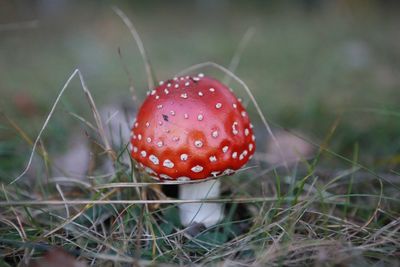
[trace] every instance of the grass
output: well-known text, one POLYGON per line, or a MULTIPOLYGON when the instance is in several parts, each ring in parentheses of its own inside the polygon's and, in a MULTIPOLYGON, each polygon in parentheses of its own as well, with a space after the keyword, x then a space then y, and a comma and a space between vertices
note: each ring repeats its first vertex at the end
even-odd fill
MULTIPOLYGON (((92 266, 171 265, 200 265, 309 266, 398 266, 400 253, 399 140, 398 108, 397 99, 399 82, 392 76, 398 66, 394 58, 399 57, 391 38, 394 28, 380 20, 380 15, 374 12, 359 20, 359 13, 344 21, 338 19, 340 14, 321 9, 309 19, 293 10, 283 16, 271 15, 265 19, 254 10, 249 14, 244 11, 242 20, 225 24, 207 32, 194 16, 195 39, 179 44, 161 25, 147 26, 149 31, 158 29, 159 36, 147 36, 146 48, 155 68, 162 70, 159 77, 173 75, 188 66, 204 61, 205 53, 218 58, 231 57, 245 30, 232 30, 232 36, 219 37, 227 25, 254 24, 258 26, 268 25, 267 30, 257 28, 253 38, 242 52, 241 62, 237 69, 238 76, 246 81, 260 106, 258 110, 249 104, 249 111, 256 125, 258 154, 246 169, 233 176, 223 177, 223 195, 214 201, 225 203, 225 219, 216 226, 200 230, 192 237, 179 221, 177 199, 169 193, 176 185, 164 185, 161 193, 159 186, 138 173, 122 161, 122 156, 127 153, 125 145, 109 145, 95 105, 109 99, 106 90, 90 71, 79 81, 78 73, 65 88, 65 95, 58 94, 60 101, 41 137, 36 139, 50 108, 51 93, 41 91, 42 82, 33 83, 39 96, 44 96, 44 106, 33 119, 22 115, 8 103, 3 106, 0 130, 4 140, 0 142, 0 256, 0 266, 21 266, 57 245, 92 266), (74 134, 66 127, 77 124, 86 133, 95 153, 103 160, 113 160, 114 171, 105 175, 96 160, 92 171, 84 180, 71 177, 53 177, 52 170, 54 155, 65 147, 66 136, 74 134), (265 113, 274 133, 283 128, 294 136, 299 135, 315 148, 313 156, 288 166, 271 166, 265 159, 265 143, 271 138, 258 116, 265 113), (355 39, 364 41, 374 58, 361 68, 348 66, 341 58, 341 46, 355 39), (37 148, 33 158, 34 172, 10 185, 25 166, 28 153, 36 143, 37 148), (185 46, 203 43, 205 47, 174 61, 166 54, 186 50, 185 46)), ((122 48, 121 56, 124 62, 135 62, 133 66, 120 67, 121 73, 107 69, 110 79, 129 81, 125 74, 132 68, 134 74, 147 72, 139 62, 140 52, 127 55, 122 48)), ((139 98, 143 98, 146 79, 132 80, 139 98)), ((237 80, 231 79, 231 85, 244 99, 248 99, 237 80)), ((57 84, 68 78, 64 63, 60 70, 46 70, 64 74, 57 84)), ((223 73, 207 68, 207 72, 224 79, 223 73)), ((144 13, 135 26, 144 25, 148 19, 144 13)), ((3 82, 4 89, 14 81, 9 78, 3 82)), ((4 40, 3 51, 7 51, 8 43, 4 40)), ((12 75, 23 77, 23 70, 12 75)), ((116 29, 124 29, 121 22, 116 29)), ((166 28, 176 24, 173 20, 166 28)))
MULTIPOLYGON (((330 265, 359 262, 360 266, 378 262, 385 265, 395 264, 398 255, 399 229, 397 215, 398 199, 388 191, 373 177, 355 168, 350 168, 345 172, 321 178, 316 169, 308 170, 299 166, 295 174, 279 178, 278 170, 259 175, 249 170, 238 176, 224 178, 225 189, 240 187, 237 192, 226 192, 220 201, 227 203, 227 217, 219 224, 201 232, 195 237, 188 236, 178 220, 175 200, 155 201, 162 204, 156 210, 150 209, 151 201, 123 203, 125 199, 141 199, 131 188, 114 189, 110 188, 98 190, 92 185, 70 180, 68 186, 57 187, 57 178, 42 185, 34 185, 46 191, 40 198, 50 199, 50 203, 36 204, 33 200, 21 205, 9 204, 2 215, 2 244, 10 249, 3 252, 8 262, 22 260, 25 250, 35 255, 48 248, 42 244, 63 246, 69 252, 79 254, 81 258, 95 260, 95 265, 102 265, 111 260, 117 265, 129 262, 142 264, 165 263, 187 264, 191 263, 208 264, 224 261, 233 264, 307 265, 312 264, 330 265), (261 194, 258 198, 246 193, 244 189, 258 187, 261 182, 280 189, 274 198, 261 194), (88 199, 87 204, 76 204, 70 199, 88 199), (66 199, 66 202, 52 203, 52 199, 66 199), (122 200, 120 204, 108 200, 122 200), (235 199, 235 203, 231 204, 231 198, 235 199), (97 204, 96 200, 106 200, 97 204), (256 178, 249 181, 248 177, 256 178), (275 177, 277 182, 270 178, 275 177)), ((32 199, 30 185, 3 187, 2 196, 6 199, 32 199)), ((129 177, 129 169, 121 174, 113 176, 115 181, 129 177)), ((152 189, 148 185, 140 187, 140 191, 152 189)))

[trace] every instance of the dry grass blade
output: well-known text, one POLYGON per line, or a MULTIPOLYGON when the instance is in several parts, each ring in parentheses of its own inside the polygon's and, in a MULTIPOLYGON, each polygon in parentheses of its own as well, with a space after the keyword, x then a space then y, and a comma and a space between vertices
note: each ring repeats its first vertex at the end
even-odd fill
POLYGON ((27 134, 21 128, 17 123, 6 115, 7 114, 1 113, 10 124, 15 130, 23 139, 27 143, 30 145, 33 145, 33 142, 27 134))
MULTIPOLYGON (((274 202, 283 199, 277 197, 247 197, 243 198, 237 197, 239 198, 229 198, 207 199, 195 199, 181 200, 177 199, 145 200, 83 200, 85 199, 64 201, 60 200, 42 200, 38 201, 32 200, 10 201, 0 201, 0 207, 5 206, 28 206, 65 205, 93 205, 116 204, 135 204, 139 205, 156 204, 172 204, 195 203, 246 203, 269 202, 274 202)), ((314 201, 312 202, 324 201, 324 203, 341 204, 341 201, 333 201, 327 200, 333 197, 327 197, 321 200, 319 200, 316 198, 307 199, 303 197, 300 197, 296 199, 300 202, 310 200, 314 201)), ((293 201, 295 197, 287 197, 283 200, 288 201, 293 201)), ((342 196, 336 196, 339 200, 342 196)))
MULTIPOLYGON (((23 240, 25 241, 27 240, 27 236, 23 226, 23 224, 20 218, 20 217, 13 206, 11 206, 11 210, 17 221, 19 226, 19 230, 18 228, 15 229, 18 229, 18 232, 23 240)), ((4 192, 4 196, 5 196, 7 203, 9 200, 8 195, 6 190, 3 184, 2 187, 2 191, 4 192)), ((8 221, 7 219, 4 220, 8 221)), ((15 225, 13 224, 12 224, 13 226, 15 225)), ((10 223, 12 223, 11 221, 10 223)))
POLYGON ((354 236, 359 232, 363 230, 371 224, 373 220, 377 217, 378 212, 381 205, 383 194, 383 185, 382 181, 378 179, 378 180, 380 187, 380 193, 377 205, 369 219, 359 228, 361 229, 359 229, 349 236, 349 238, 353 237, 354 236))
POLYGON ((135 106, 139 106, 138 99, 136 92, 135 86, 134 85, 132 76, 129 71, 128 67, 125 62, 122 55, 121 49, 119 47, 118 52, 119 56, 122 64, 122 66, 128 78, 129 84, 129 89, 131 93, 133 102, 134 102, 135 106))
POLYGON ((93 124, 92 124, 88 121, 82 117, 78 115, 77 114, 72 112, 68 112, 68 114, 80 121, 86 125, 95 132, 99 132, 98 131, 93 124))
MULTIPOLYGON (((64 222, 59 225, 55 228, 46 233, 44 236, 45 237, 51 236, 51 235, 64 227, 68 224, 72 222, 83 214, 86 210, 90 208, 93 204, 89 203, 86 203, 85 207, 81 209, 78 213, 71 217, 70 217, 64 222)), ((65 203, 65 207, 66 206, 70 204, 74 201, 61 201, 65 203)), ((106 198, 114 192, 112 191, 110 191, 107 195, 102 197, 102 198, 106 198)))
POLYGON ((136 29, 133 24, 130 20, 122 10, 115 6, 111 7, 115 13, 119 16, 130 31, 139 49, 139 50, 144 62, 147 75, 149 89, 151 89, 155 87, 155 80, 152 68, 150 62, 148 58, 142 41, 136 29))
POLYGON ((10 226, 16 230, 18 234, 22 241, 25 241, 26 240, 26 236, 24 234, 18 227, 18 226, 13 223, 13 222, 9 220, 4 218, 0 218, 0 222, 1 222, 10 226))
MULTIPOLYGON (((251 27, 246 30, 246 31, 241 40, 232 58, 228 68, 231 73, 235 73, 237 68, 239 65, 241 58, 242 55, 250 40, 251 40, 255 33, 255 28, 251 27)), ((231 75, 226 74, 225 78, 223 79, 223 83, 227 85, 229 85, 231 79, 231 75)))
POLYGON ((50 120, 54 112, 57 105, 66 89, 67 89, 69 84, 78 72, 80 70, 76 69, 70 76, 67 80, 62 89, 58 95, 46 119, 35 141, 34 141, 32 150, 27 164, 25 168, 22 173, 13 180, 10 184, 12 184, 16 182, 26 174, 30 167, 32 163, 33 157, 42 134, 50 120))
POLYGON ((25 201, 1 201, 0 206, 30 206, 63 205, 94 205, 117 204, 134 204, 138 205, 151 204, 171 204, 194 203, 217 203, 221 202, 232 203, 244 203, 259 202, 270 201, 272 202, 277 200, 277 198, 250 198, 246 199, 221 199, 187 200, 178 200, 174 199, 168 200, 75 200, 65 201, 59 200, 25 201))
MULTIPOLYGON (((296 137, 301 139, 305 141, 315 147, 341 160, 350 164, 354 167, 357 167, 363 170, 374 177, 379 179, 389 184, 393 187, 400 191, 400 186, 397 185, 399 174, 395 172, 393 173, 397 176, 394 180, 392 176, 391 176, 387 174, 380 174, 376 172, 372 169, 358 162, 354 162, 353 160, 334 151, 317 143, 314 141, 299 134, 294 131, 285 129, 288 132, 296 137)), ((275 125, 278 126, 279 128, 279 125, 275 125)))
POLYGON ((106 151, 110 156, 113 161, 114 161, 116 157, 112 150, 107 138, 105 134, 104 128, 102 124, 100 116, 92 96, 89 90, 86 85, 83 77, 79 69, 75 69, 69 77, 65 83, 63 87, 57 96, 53 104, 49 113, 46 118, 45 122, 44 122, 40 131, 36 138, 31 151, 28 162, 21 174, 17 176, 14 180, 9 183, 13 184, 23 177, 29 169, 32 163, 33 157, 42 135, 54 113, 57 106, 61 98, 68 87, 73 78, 78 74, 83 90, 89 101, 98 129, 100 135, 104 144, 106 151))
POLYGON ((82 87, 90 105, 93 114, 97 125, 100 137, 101 137, 105 147, 107 153, 110 157, 112 161, 116 161, 116 155, 114 151, 113 151, 109 142, 106 135, 101 118, 93 98, 84 80, 82 73, 78 70, 77 71, 77 72, 79 76, 82 87))
MULTIPOLYGON (((100 184, 96 185, 95 189, 116 188, 127 188, 134 187, 132 188, 139 187, 144 187, 154 185, 171 185, 190 184, 194 184, 199 183, 210 180, 228 178, 228 176, 221 174, 223 175, 219 175, 205 179, 201 180, 196 180, 184 181, 184 182, 175 180, 177 181, 171 180, 172 181, 155 182, 157 181, 151 182, 137 182, 134 174, 133 179, 135 180, 132 182, 117 182, 104 184, 100 184)), ((248 167, 243 167, 237 170, 236 173, 239 173, 255 167, 254 166, 250 166, 248 167)), ((278 168, 282 166, 276 165, 278 166, 274 166, 274 168, 278 168)))
MULTIPOLYGON (((35 260, 54 247, 60 247, 89 266, 265 266, 398 266, 400 241, 400 201, 399 172, 395 171, 400 161, 395 145, 383 148, 385 133, 390 128, 386 122, 386 116, 394 121, 400 113, 383 109, 351 109, 385 117, 382 124, 375 124, 375 119, 367 119, 367 123, 350 120, 359 114, 332 112, 331 107, 341 107, 334 98, 319 89, 343 84, 330 83, 336 74, 349 73, 349 68, 338 68, 337 54, 343 49, 339 43, 337 52, 332 59, 330 50, 319 50, 327 64, 319 74, 319 58, 315 56, 316 68, 311 70, 312 81, 305 80, 303 64, 291 64, 277 57, 273 47, 290 49, 292 58, 308 60, 314 53, 308 45, 312 44, 312 35, 300 28, 292 28, 300 33, 293 39, 287 39, 288 28, 283 28, 284 36, 270 31, 257 37, 256 49, 263 49, 265 58, 256 58, 261 62, 279 62, 271 73, 271 80, 262 87, 279 86, 280 78, 290 81, 271 100, 277 108, 276 113, 290 125, 292 120, 306 136, 283 128, 261 111, 263 104, 259 97, 266 96, 261 87, 257 95, 235 74, 254 33, 253 27, 242 33, 238 26, 232 33, 241 39, 227 68, 210 61, 198 64, 183 71, 187 72, 202 68, 211 73, 217 73, 225 84, 235 85, 245 96, 245 105, 253 103, 260 117, 254 125, 265 127, 258 146, 269 152, 270 142, 278 161, 268 161, 268 153, 256 152, 257 169, 242 168, 239 175, 218 177, 223 184, 221 198, 209 199, 194 198, 182 200, 176 199, 179 182, 159 182, 146 175, 141 175, 129 159, 129 151, 120 127, 121 142, 105 136, 114 129, 113 124, 121 114, 114 110, 103 113, 98 103, 99 111, 81 72, 76 68, 67 80, 46 114, 35 136, 27 135, 19 125, 8 117, 4 126, 0 120, 0 136, 18 134, 17 139, 0 141, 0 176, 7 179, 0 187, 0 266, 29 266, 28 260, 35 260), (57 147, 45 147, 41 142, 46 137, 60 134, 62 139, 65 131, 51 131, 67 88, 78 82, 79 97, 85 95, 90 116, 88 120, 67 110, 64 115, 69 114, 95 137, 88 144, 93 160, 88 174, 68 176, 68 172, 53 173, 47 162, 54 162, 50 155, 59 152, 57 147), (219 203, 224 206, 224 218, 214 226, 205 229, 196 225, 182 226, 179 215, 179 205, 185 203, 219 203), (297 137, 314 147, 313 153, 302 156, 293 165, 285 151, 286 145, 279 130, 293 137, 297 137), (28 166, 29 172, 17 177, 10 186, 7 177, 20 163, 20 139, 32 152, 28 166), (304 106, 286 92, 294 82, 296 87, 314 89, 301 100, 313 104, 304 106), (300 107, 285 108, 286 100, 295 101, 300 107), (285 42, 289 46, 281 47, 270 40, 285 42), (116 155, 110 148, 114 145, 120 149, 116 155), (36 163, 35 158, 41 155, 44 160, 36 163), (310 137, 325 133, 319 140, 310 137), (379 139, 372 138, 372 133, 379 133, 379 139), (367 133, 366 137, 358 138, 358 133, 367 133), (364 127, 374 125, 377 131, 364 127), (289 163, 290 172, 283 168, 289 163), (16 182, 23 176, 26 181, 16 182), (297 72, 296 67, 301 67, 301 72, 297 72)), ((114 19, 128 38, 139 47, 140 66, 145 66, 146 79, 150 88, 157 83, 140 36, 127 16, 131 10, 122 11, 114 6, 114 19)), ((162 21, 178 26, 185 17, 178 16, 182 9, 165 10, 172 5, 164 5, 162 21)), ((189 29, 194 37, 200 33, 200 39, 193 39, 193 43, 202 43, 205 34, 212 37, 215 32, 221 39, 221 29, 209 29, 203 33, 200 27, 189 29)), ((118 51, 135 101, 137 100, 132 77, 119 49, 118 51)), ((181 49, 181 41, 177 47, 174 36, 168 35, 159 46, 172 45, 181 49)), ((358 78, 369 72, 365 65, 356 75, 343 75, 358 78)), ((188 17, 195 26, 197 18, 197 6, 188 17)), ((226 35, 220 45, 206 48, 225 50, 226 35)), ((57 255, 57 265, 73 265, 57 255)), ((185 61, 196 55, 180 53, 180 57, 185 61)), ((380 52, 371 46, 368 50, 375 56, 380 52)), ((262 68, 257 68, 256 79, 265 72, 262 68)), ((395 136, 398 129, 393 127, 390 137, 395 136)), ((377 62, 368 62, 373 71, 377 62)), ((284 27, 290 27, 295 20, 290 20, 284 27)), ((269 25, 275 25, 272 17, 268 19, 269 25)), ((305 28, 315 28, 307 21, 305 28)), ((345 104, 360 104, 365 102, 349 102, 345 104)), ((386 73, 386 61, 381 71, 386 73)), ((369 79, 361 85, 369 85, 369 79)), ((243 26, 239 16, 236 20, 243 26)))
MULTIPOLYGON (((59 184, 56 184, 56 188, 60 195, 62 199, 62 200, 66 202, 67 201, 61 188, 59 184)), ((65 208, 67 217, 70 217, 70 212, 67 204, 66 203, 65 208)))
POLYGON ((205 62, 203 63, 197 64, 189 67, 177 74, 178 77, 182 75, 193 71, 199 69, 206 67, 213 67, 223 72, 231 77, 243 87, 250 98, 258 113, 268 133, 271 137, 277 147, 278 150, 282 159, 283 165, 289 174, 289 169, 286 160, 284 156, 280 145, 278 141, 272 131, 266 118, 263 113, 254 96, 245 82, 229 70, 222 66, 214 62, 205 62))

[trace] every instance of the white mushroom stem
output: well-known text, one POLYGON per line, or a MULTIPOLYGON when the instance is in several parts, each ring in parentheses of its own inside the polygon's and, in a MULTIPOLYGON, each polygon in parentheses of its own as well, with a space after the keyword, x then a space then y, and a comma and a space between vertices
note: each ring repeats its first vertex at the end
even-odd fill
MULTIPOLYGON (((181 222, 183 226, 187 226, 193 223, 203 223, 206 227, 210 227, 218 223, 222 219, 223 215, 223 209, 222 204, 218 203, 191 203, 187 204, 179 204, 181 222)), ((179 198, 183 200, 203 199, 218 198, 220 194, 220 180, 209 180, 204 182, 187 184, 180 185, 179 190, 179 198)))

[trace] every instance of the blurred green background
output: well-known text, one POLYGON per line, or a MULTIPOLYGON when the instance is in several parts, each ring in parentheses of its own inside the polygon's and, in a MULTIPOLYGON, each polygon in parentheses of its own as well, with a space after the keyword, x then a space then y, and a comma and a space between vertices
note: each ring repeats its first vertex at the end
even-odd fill
MULTIPOLYGON (((140 34, 158 79, 164 80, 193 64, 210 60, 227 67, 245 32, 251 27, 256 31, 243 52, 237 74, 249 85, 274 128, 286 128, 303 133, 311 140, 319 144, 325 139, 336 119, 341 119, 330 144, 331 149, 350 157, 355 144, 360 144, 360 159, 366 163, 376 163, 393 168, 397 167, 400 144, 400 5, 398 1, 349 0, 335 1, 214 1, 208 0, 186 1, 38 1, 4 1, 0 2, 0 126, 0 156, 2 175, 8 174, 25 162, 29 147, 8 120, 14 121, 33 140, 63 84, 75 68, 80 68, 98 106, 124 101, 130 103, 129 81, 118 53, 119 49, 132 77, 140 98, 144 98, 147 88, 145 71, 140 54, 127 28, 111 8, 114 3, 125 12, 132 21, 140 34)), ((66 138, 69 125, 80 124, 64 111, 72 111, 90 119, 90 112, 79 83, 75 78, 63 98, 60 106, 45 135, 54 146, 66 138)), ((249 110, 256 124, 260 122, 251 104, 249 110)), ((202 72, 224 77, 220 73, 206 69, 202 72)), ((244 95, 239 86, 231 84, 239 95, 244 95)), ((258 136, 259 142, 265 142, 263 136, 258 136)))

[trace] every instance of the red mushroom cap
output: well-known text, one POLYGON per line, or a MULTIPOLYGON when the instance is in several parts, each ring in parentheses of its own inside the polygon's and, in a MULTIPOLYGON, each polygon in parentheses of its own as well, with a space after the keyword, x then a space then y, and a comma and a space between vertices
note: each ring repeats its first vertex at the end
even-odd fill
POLYGON ((255 151, 255 139, 249 118, 239 99, 224 85, 215 79, 200 74, 195 77, 176 77, 172 80, 161 82, 159 86, 151 91, 140 108, 131 133, 131 157, 154 178, 164 180, 199 180, 232 173, 246 164, 255 151))

